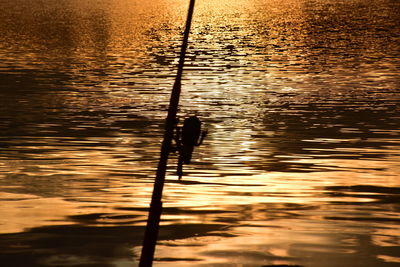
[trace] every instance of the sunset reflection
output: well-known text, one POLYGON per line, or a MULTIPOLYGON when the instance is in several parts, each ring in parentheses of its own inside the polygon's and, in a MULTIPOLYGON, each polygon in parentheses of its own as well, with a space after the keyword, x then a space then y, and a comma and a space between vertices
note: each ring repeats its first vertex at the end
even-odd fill
MULTIPOLYGON (((186 116, 197 115, 209 132, 203 144, 194 150, 191 165, 185 165, 182 181, 176 175, 177 153, 170 154, 163 196, 163 210, 154 266, 262 266, 285 265, 316 267, 352 266, 357 267, 396 266, 400 263, 399 249, 400 127, 398 32, 400 3, 395 1, 245 0, 231 1, 197 0, 186 58, 178 116, 180 125, 186 116)), ((17 266, 134 266, 138 264, 171 91, 175 77, 188 3, 180 0, 150 1, 128 0, 68 0, 62 1, 17 0, 1 2, 0 31, 0 213, 0 253, 2 264, 17 266)))

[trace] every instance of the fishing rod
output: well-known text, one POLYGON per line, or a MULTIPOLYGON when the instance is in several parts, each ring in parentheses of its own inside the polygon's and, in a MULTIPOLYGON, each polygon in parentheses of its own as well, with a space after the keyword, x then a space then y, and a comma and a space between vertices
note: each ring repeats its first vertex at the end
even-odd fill
POLYGON ((156 174, 148 217, 148 218, 143 241, 139 267, 148 267, 152 266, 156 244, 158 237, 160 219, 162 211, 162 196, 169 153, 171 152, 175 126, 177 122, 176 118, 181 90, 181 83, 185 58, 193 13, 195 2, 195 0, 190 0, 183 40, 181 48, 177 72, 170 98, 168 113, 166 120, 164 137, 161 148, 160 157, 156 174))

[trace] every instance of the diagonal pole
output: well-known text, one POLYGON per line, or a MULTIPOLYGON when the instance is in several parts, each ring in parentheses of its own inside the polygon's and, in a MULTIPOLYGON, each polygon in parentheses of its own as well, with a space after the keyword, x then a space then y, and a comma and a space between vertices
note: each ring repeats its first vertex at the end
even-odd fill
POLYGON ((183 69, 188 42, 195 1, 195 0, 190 0, 190 1, 184 36, 181 48, 177 73, 171 94, 168 113, 166 120, 164 137, 161 148, 159 164, 158 165, 149 212, 143 243, 139 267, 148 267, 152 266, 156 244, 157 243, 160 219, 162 211, 162 196, 169 153, 171 150, 171 145, 173 137, 175 124, 176 124, 176 116, 178 108, 181 89, 181 84, 183 69))

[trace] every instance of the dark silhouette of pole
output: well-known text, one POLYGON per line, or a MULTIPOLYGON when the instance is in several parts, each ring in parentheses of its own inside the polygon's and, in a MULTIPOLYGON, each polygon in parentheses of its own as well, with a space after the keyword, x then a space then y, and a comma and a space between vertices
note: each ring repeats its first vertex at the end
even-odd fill
POLYGON ((162 196, 169 153, 171 150, 171 145, 174 133, 174 129, 176 124, 176 116, 178 108, 181 89, 181 84, 183 69, 188 42, 195 1, 196 0, 190 0, 188 13, 180 55, 176 77, 171 94, 168 113, 166 120, 164 138, 162 144, 159 163, 158 165, 148 217, 143 243, 139 267, 148 267, 152 266, 156 244, 157 243, 160 219, 162 211, 162 196))

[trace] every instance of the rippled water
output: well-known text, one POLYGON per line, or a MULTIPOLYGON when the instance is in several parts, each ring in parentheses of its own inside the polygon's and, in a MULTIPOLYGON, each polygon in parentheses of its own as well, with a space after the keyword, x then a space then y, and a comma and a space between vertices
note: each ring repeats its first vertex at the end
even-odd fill
MULTIPOLYGON (((180 118, 193 113, 201 117, 209 132, 204 144, 196 150, 192 165, 185 166, 185 176, 180 183, 175 175, 176 157, 172 157, 164 193, 164 207, 155 266, 258 266, 283 264, 309 266, 400 266, 400 78, 400 2, 395 0, 236 0, 197 0, 181 98, 180 118)), ((138 260, 160 147, 165 116, 174 77, 188 1, 168 0, 147 1, 131 0, 14 0, 0 2, 0 210, 0 261, 3 266, 135 266, 138 260)))

